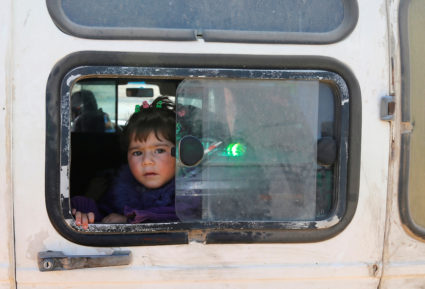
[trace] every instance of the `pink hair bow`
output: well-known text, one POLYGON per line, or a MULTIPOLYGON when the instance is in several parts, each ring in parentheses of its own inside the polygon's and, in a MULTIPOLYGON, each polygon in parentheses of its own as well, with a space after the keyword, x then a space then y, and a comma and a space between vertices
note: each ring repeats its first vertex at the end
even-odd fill
POLYGON ((147 101, 143 101, 142 106, 144 109, 147 108, 151 107, 150 106, 148 102, 147 101))

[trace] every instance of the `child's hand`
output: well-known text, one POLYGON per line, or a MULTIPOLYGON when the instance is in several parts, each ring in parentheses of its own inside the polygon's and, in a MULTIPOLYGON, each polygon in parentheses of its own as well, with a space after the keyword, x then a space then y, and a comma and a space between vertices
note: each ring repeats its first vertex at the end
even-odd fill
POLYGON ((85 229, 88 229, 88 224, 90 224, 94 223, 95 217, 94 213, 92 212, 87 213, 83 213, 79 211, 76 211, 76 209, 72 209, 72 213, 75 217, 75 224, 78 226, 82 226, 84 230, 85 229))
POLYGON ((114 213, 111 213, 102 219, 102 223, 127 223, 127 218, 126 216, 114 213))

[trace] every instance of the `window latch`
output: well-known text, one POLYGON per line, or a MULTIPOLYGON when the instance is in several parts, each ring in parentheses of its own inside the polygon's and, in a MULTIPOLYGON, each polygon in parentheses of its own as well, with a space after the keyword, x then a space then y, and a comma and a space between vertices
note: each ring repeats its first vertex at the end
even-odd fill
POLYGON ((38 253, 38 265, 40 271, 48 271, 69 270, 87 268, 129 265, 131 261, 131 251, 115 251, 110 255, 66 255, 60 251, 45 251, 38 253))
POLYGON ((394 118, 395 106, 395 102, 393 96, 385 96, 381 98, 380 112, 380 116, 381 120, 388 121, 392 121, 394 118))

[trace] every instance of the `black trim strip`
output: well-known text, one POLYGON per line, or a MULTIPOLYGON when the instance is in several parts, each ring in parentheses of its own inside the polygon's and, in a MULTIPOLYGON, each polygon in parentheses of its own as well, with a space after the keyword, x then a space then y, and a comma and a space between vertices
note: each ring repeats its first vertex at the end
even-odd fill
POLYGON ((411 118, 410 111, 410 61, 409 44, 408 21, 408 9, 410 4, 410 0, 400 1, 399 12, 399 32, 400 42, 401 64, 401 89, 402 93, 401 104, 401 114, 402 122, 409 122, 411 118))

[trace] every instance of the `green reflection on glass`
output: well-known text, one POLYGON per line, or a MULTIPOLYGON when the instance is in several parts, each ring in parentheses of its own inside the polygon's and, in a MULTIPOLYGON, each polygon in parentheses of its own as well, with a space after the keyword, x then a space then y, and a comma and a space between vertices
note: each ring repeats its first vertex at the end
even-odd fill
POLYGON ((247 146, 241 143, 230 143, 226 148, 226 152, 227 156, 238 157, 239 157, 243 156, 246 152, 247 146))

